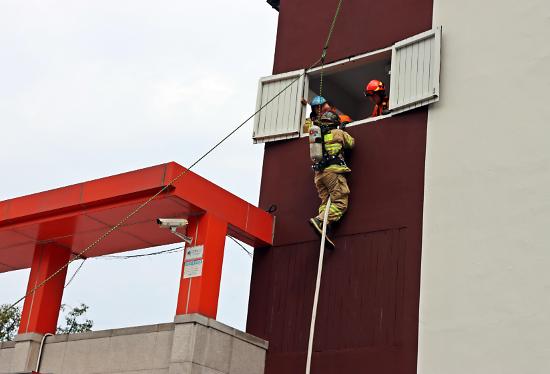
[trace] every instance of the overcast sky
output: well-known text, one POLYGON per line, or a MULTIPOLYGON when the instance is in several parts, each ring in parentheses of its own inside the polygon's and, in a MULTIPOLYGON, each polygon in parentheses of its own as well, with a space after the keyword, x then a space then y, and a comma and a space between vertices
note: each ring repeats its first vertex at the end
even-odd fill
MULTIPOLYGON (((0 2, 0 182, 0 200, 6 199, 171 161, 187 166, 255 110, 258 78, 271 74, 278 13, 263 0, 154 1, 134 0, 130 1, 4 0, 0 2)), ((89 317, 95 321, 94 330, 173 321, 182 256, 181 252, 137 260, 88 260, 65 292, 63 302, 72 306, 82 301, 90 306, 89 317)), ((255 205, 258 201, 263 146, 251 144, 252 123, 250 123, 198 166, 194 171, 255 205)), ((251 259, 229 240, 226 244, 218 320, 244 330, 250 281, 251 259)), ((0 303, 11 303, 24 294, 28 277, 28 270, 0 274, 0 303)), ((68 278, 74 271, 78 262, 69 267, 68 278)))

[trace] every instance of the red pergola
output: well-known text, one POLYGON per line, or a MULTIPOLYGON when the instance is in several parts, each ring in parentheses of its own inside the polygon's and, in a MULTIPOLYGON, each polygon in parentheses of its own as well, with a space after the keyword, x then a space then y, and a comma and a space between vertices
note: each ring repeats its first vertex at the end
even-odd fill
MULTIPOLYGON (((137 207, 165 186, 185 169, 175 162, 165 164, 0 202, 0 273, 31 267, 27 293, 61 268, 71 257, 83 250, 137 207)), ((117 230, 84 254, 85 258, 168 244, 177 243, 180 239, 165 229, 158 228, 156 218, 185 218, 189 220, 187 234, 193 238, 193 246, 203 246, 202 262, 202 275, 184 279, 183 266, 176 314, 199 313, 215 319, 216 315, 225 240, 226 235, 230 235, 254 247, 268 246, 272 244, 274 217, 194 173, 189 171, 117 230)), ((66 275, 66 268, 25 299, 19 332, 55 333, 66 275)))

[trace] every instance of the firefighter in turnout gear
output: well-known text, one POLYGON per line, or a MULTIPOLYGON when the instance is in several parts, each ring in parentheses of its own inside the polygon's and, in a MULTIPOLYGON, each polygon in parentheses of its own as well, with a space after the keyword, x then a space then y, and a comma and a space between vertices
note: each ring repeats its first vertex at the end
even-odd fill
MULTIPOLYGON (((345 175, 351 172, 344 159, 344 150, 354 147, 354 139, 346 132, 339 128, 340 122, 338 115, 329 111, 321 115, 318 126, 314 122, 309 131, 310 137, 310 155, 313 163, 312 167, 315 172, 314 181, 321 203, 317 216, 310 219, 311 224, 318 234, 322 234, 322 226, 326 205, 330 195, 331 203, 329 210, 327 226, 340 220, 348 208, 348 197, 350 192, 345 175)), ((330 245, 334 245, 327 235, 327 240, 330 245)))
POLYGON ((366 86, 364 90, 364 95, 370 99, 374 106, 371 117, 375 117, 389 113, 389 99, 386 94, 384 83, 378 80, 371 80, 366 86))

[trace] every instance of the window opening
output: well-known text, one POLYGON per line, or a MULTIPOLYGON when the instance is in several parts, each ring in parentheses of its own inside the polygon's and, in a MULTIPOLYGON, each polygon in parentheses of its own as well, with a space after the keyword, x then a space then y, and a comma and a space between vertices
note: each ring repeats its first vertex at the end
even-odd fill
MULTIPOLYGON (((365 85, 371 80, 376 79, 384 83, 387 95, 391 94, 390 77, 392 48, 382 50, 354 57, 324 66, 323 91, 323 96, 338 110, 339 114, 345 114, 351 117, 354 122, 362 121, 371 118, 374 105, 364 94, 365 85)), ((310 70, 307 76, 306 84, 308 103, 314 97, 319 95, 320 68, 310 70)), ((311 115, 311 109, 308 105, 307 116, 311 115)), ((382 119, 388 116, 377 117, 382 119)))
POLYGON ((304 69, 261 78, 259 84, 257 102, 257 109, 270 102, 255 118, 253 137, 255 144, 301 137, 303 121, 311 114, 311 107, 302 103, 303 99, 310 101, 319 94, 321 72, 324 68, 323 89, 322 95, 342 114, 350 116, 353 121, 347 126, 353 126, 378 120, 439 101, 440 60, 442 31, 441 26, 398 42, 387 48, 349 58, 309 70, 306 74, 304 69), (364 87, 372 80, 378 80, 384 83, 386 93, 389 99, 389 114, 375 117, 371 117, 375 104, 364 95, 364 87), (288 91, 280 91, 290 83, 288 91))

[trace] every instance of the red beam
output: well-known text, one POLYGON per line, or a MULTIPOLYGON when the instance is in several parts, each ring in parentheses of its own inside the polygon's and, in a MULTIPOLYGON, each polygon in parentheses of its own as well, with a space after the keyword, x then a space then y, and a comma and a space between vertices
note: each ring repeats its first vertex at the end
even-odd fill
MULTIPOLYGON (((268 246, 272 244, 273 236, 274 217, 270 214, 245 201, 213 183, 192 172, 188 172, 174 183, 175 188, 174 195, 226 221, 229 225, 231 230, 238 239, 254 247, 268 246)), ((167 170, 167 180, 172 180, 186 169, 175 163, 169 163, 167 170)))
POLYGON ((38 245, 34 253, 27 291, 28 296, 25 300, 19 330, 19 334, 30 332, 43 334, 48 333, 55 333, 61 304, 65 280, 67 271, 66 267, 41 287, 37 288, 35 292, 33 290, 67 263, 70 257, 70 251, 54 244, 38 245))
POLYGON ((184 314, 199 313, 211 318, 216 318, 224 252, 225 241, 227 232, 227 223, 223 220, 207 212, 205 215, 192 219, 187 230, 187 234, 193 237, 193 246, 203 246, 203 255, 198 259, 189 261, 189 250, 187 247, 183 265, 176 313, 177 315, 184 314), (188 267, 202 267, 202 275, 190 278, 186 278, 186 267, 193 261, 200 261, 201 265, 192 265, 188 267))

